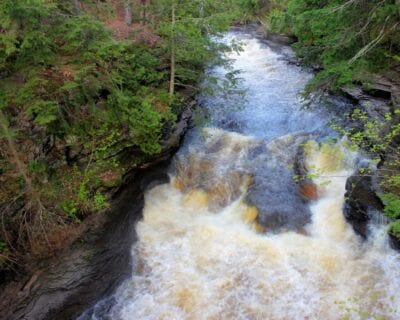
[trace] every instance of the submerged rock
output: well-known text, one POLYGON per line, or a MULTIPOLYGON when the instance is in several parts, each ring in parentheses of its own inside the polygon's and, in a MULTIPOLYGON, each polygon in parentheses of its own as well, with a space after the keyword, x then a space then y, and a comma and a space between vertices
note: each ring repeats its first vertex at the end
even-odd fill
POLYGON ((318 189, 316 184, 312 183, 302 183, 300 186, 300 193, 303 198, 307 200, 310 200, 315 201, 319 199, 318 189))
POLYGON ((249 190, 247 197, 247 201, 259 209, 259 214, 257 221, 269 230, 276 231, 283 229, 296 230, 302 227, 311 221, 311 213, 308 203, 308 199, 302 195, 301 188, 294 177, 303 170, 306 175, 305 160, 305 156, 300 156, 302 148, 301 145, 311 137, 307 134, 299 134, 297 135, 289 135, 277 138, 268 143, 266 147, 267 153, 261 154, 259 160, 254 162, 258 164, 254 173, 254 181, 249 190))

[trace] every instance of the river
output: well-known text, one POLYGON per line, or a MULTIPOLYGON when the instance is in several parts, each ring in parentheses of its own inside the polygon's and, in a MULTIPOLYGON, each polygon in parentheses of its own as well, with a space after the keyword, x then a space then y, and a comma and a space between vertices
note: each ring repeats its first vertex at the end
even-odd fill
MULTIPOLYGON (((289 48, 263 42, 249 33, 239 31, 229 33, 226 38, 240 40, 243 44, 243 52, 230 54, 235 69, 241 70, 240 88, 246 89, 243 105, 237 110, 236 105, 241 98, 226 99, 222 96, 203 96, 199 99, 210 115, 210 122, 189 132, 170 169, 171 183, 155 187, 147 192, 143 218, 136 226, 139 240, 132 247, 133 263, 132 276, 119 287, 112 298, 99 303, 91 312, 84 315, 82 319, 148 320, 153 319, 357 319, 400 319, 400 296, 398 292, 400 285, 399 254, 390 249, 383 225, 370 225, 370 236, 366 242, 356 235, 343 216, 343 209, 346 178, 353 173, 362 156, 343 148, 340 142, 326 142, 335 137, 328 124, 331 112, 317 103, 304 110, 299 94, 312 77, 310 72, 289 62, 293 54, 289 48), (294 178, 299 166, 318 173, 310 184, 311 195, 303 194, 294 178), (328 144, 321 148, 317 144, 324 141, 328 144)), ((221 80, 227 70, 219 67, 209 71, 221 80)), ((344 108, 338 100, 336 108, 344 108)))

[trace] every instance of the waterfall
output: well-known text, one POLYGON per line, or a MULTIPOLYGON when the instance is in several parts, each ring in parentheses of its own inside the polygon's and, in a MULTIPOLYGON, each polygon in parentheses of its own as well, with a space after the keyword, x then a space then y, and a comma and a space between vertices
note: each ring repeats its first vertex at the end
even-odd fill
MULTIPOLYGON (((233 112, 227 105, 225 114, 213 109, 219 97, 204 98, 204 107, 210 109, 213 121, 208 127, 194 129, 187 137, 171 168, 171 182, 151 189, 146 194, 143 218, 137 225, 138 242, 133 245, 132 254, 135 258, 132 276, 123 283, 113 296, 113 304, 102 314, 93 313, 92 319, 141 320, 154 319, 349 319, 400 319, 398 287, 400 283, 399 255, 389 247, 383 225, 376 224, 368 241, 364 242, 356 235, 343 216, 343 209, 346 179, 356 170, 356 153, 346 150, 340 143, 320 148, 320 142, 335 135, 327 127, 329 112, 322 113, 321 108, 303 111, 298 95, 312 75, 308 72, 289 64, 284 58, 288 48, 275 51, 251 36, 239 32, 227 35, 244 41, 244 51, 240 56, 233 52, 234 67, 242 70, 243 86, 249 89, 245 109, 233 112), (303 159, 306 170, 323 173, 312 177, 316 195, 312 200, 304 199, 293 176, 295 163, 302 145, 309 140, 314 141, 303 159), (235 123, 234 129, 226 123, 235 123)), ((222 77, 224 70, 216 68, 213 73, 222 77)))

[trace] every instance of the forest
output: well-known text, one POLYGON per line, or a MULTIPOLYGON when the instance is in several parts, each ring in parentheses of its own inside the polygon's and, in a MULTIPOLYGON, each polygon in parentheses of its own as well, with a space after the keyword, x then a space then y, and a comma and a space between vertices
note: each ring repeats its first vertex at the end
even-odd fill
POLYGON ((108 196, 122 183, 124 175, 163 152, 161 142, 167 138, 185 103, 196 91, 195 85, 202 79, 205 65, 219 61, 219 51, 228 49, 214 44, 210 39, 228 29, 236 12, 225 9, 234 2, 228 1, 217 4, 213 1, 107 1, 7 0, 0 3, 0 115, 1 131, 0 174, 0 198, 1 218, 0 261, 2 268, 13 267, 14 263, 31 257, 35 260, 51 255, 59 248, 76 238, 76 228, 86 216, 108 207, 108 196))
POLYGON ((400 238, 400 0, 167 0, 1 0, 0 5, 0 258, 1 282, 11 273, 35 269, 37 265, 78 239, 85 230, 81 226, 88 217, 107 209, 112 201, 112 196, 125 181, 131 171, 151 162, 166 150, 165 142, 171 134, 184 109, 197 93, 209 66, 227 63, 221 54, 235 49, 215 40, 236 25, 256 23, 263 33, 284 35, 292 39, 294 51, 302 65, 312 67, 316 75, 307 85, 305 94, 324 92, 341 95, 344 89, 358 85, 372 94, 383 94, 391 100, 391 110, 380 119, 373 118, 364 110, 358 109, 349 116, 357 125, 347 128, 335 127, 353 143, 367 152, 375 159, 378 167, 380 191, 379 196, 385 205, 385 213, 391 220, 390 234, 400 238), (376 82, 385 84, 388 88, 382 91, 376 82))

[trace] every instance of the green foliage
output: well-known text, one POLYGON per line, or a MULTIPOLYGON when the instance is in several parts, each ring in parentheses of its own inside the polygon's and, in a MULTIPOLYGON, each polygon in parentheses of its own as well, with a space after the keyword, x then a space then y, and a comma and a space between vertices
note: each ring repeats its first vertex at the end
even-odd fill
POLYGON ((385 214, 392 219, 400 219, 400 197, 396 195, 390 193, 386 193, 384 194, 379 194, 380 198, 381 198, 385 205, 385 214))
POLYGON ((134 137, 141 142, 139 146, 143 152, 151 154, 157 153, 161 151, 161 147, 158 143, 160 137, 161 131, 161 116, 153 109, 151 104, 149 100, 144 100, 141 105, 141 109, 135 108, 131 108, 129 116, 129 127, 134 137))
POLYGON ((389 232, 397 238, 400 239, 400 220, 397 220, 391 224, 389 232))
POLYGON ((53 20, 56 7, 54 1, 32 0, 23 0, 17 1, 9 0, 5 0, 0 3, 0 27, 2 31, 0 34, 0 71, 15 68, 23 67, 24 64, 29 63, 32 65, 39 64, 47 64, 55 58, 53 44, 49 35, 51 32, 51 20, 53 20))
MULTIPOLYGON (((351 120, 358 125, 348 129, 344 129, 339 126, 334 126, 340 133, 347 136, 350 144, 369 152, 372 157, 376 158, 375 162, 381 164, 377 171, 377 175, 380 181, 380 185, 385 192, 379 195, 385 206, 384 213, 394 221, 391 227, 390 232, 400 238, 399 228, 400 222, 400 147, 398 143, 400 135, 400 124, 399 120, 400 111, 396 109, 393 113, 388 113, 379 119, 372 118, 365 112, 360 109, 355 108, 350 116, 351 120)), ((361 170, 359 174, 371 174, 371 172, 366 170, 361 170)))
POLYGON ((158 22, 156 26, 159 34, 163 40, 160 48, 167 53, 167 58, 171 58, 172 53, 174 53, 176 68, 176 81, 178 87, 183 86, 187 83, 194 83, 200 81, 203 76, 205 66, 208 64, 223 63, 221 52, 230 49, 225 45, 215 41, 215 38, 222 36, 224 32, 228 31, 233 20, 237 19, 240 15, 239 9, 242 1, 233 0, 217 1, 207 0, 159 0, 154 2, 152 12, 158 22), (172 24, 172 12, 174 12, 175 21, 172 24))
POLYGON ((79 221, 78 217, 77 219, 78 207, 75 201, 73 200, 66 200, 61 203, 61 206, 65 213, 71 218, 75 221, 79 221))
MULTIPOLYGON (((159 96, 163 96, 162 90, 148 89, 158 87, 165 79, 165 73, 156 71, 160 60, 150 50, 136 46, 132 42, 116 41, 112 38, 110 33, 99 21, 95 21, 83 15, 58 20, 54 17, 48 22, 55 25, 46 29, 46 36, 54 45, 54 52, 59 53, 59 65, 32 69, 32 62, 26 62, 26 68, 29 72, 27 81, 19 88, 12 88, 5 103, 10 105, 17 103, 18 110, 23 110, 28 117, 48 132, 56 135, 61 138, 73 135, 77 137, 76 144, 86 145, 91 137, 98 137, 98 141, 118 141, 114 148, 121 148, 125 145, 137 145, 144 153, 153 154, 160 151, 159 141, 161 129, 166 121, 171 121, 174 117, 167 106, 162 112, 156 110, 152 103, 156 104, 159 96), (120 131, 116 138, 115 131, 110 128, 126 127, 131 129, 128 133, 120 131), (66 78, 62 72, 63 69, 71 70, 66 78), (114 96, 118 96, 117 103, 113 103, 114 96), (120 102, 129 99, 129 105, 120 102), (107 137, 110 133, 114 138, 107 137)), ((52 11, 46 11, 46 14, 54 13, 54 7, 52 11)), ((31 22, 39 24, 40 19, 31 22)), ((110 149, 110 153, 115 151, 110 149)))
POLYGON ((366 80, 366 72, 375 72, 380 71, 394 61, 400 50, 400 15, 399 4, 395 4, 392 0, 353 1, 339 0, 328 1, 296 0, 289 0, 286 7, 275 5, 269 15, 269 25, 272 31, 294 35, 298 40, 294 47, 299 56, 307 63, 322 65, 324 69, 310 85, 310 88, 320 87, 336 89, 355 80, 366 80))
POLYGON ((67 20, 58 27, 55 31, 58 36, 59 36, 58 41, 60 41, 60 48, 63 52, 68 53, 82 52, 88 50, 95 50, 98 45, 103 41, 110 41, 111 37, 111 32, 103 27, 105 26, 98 21, 93 20, 86 16, 81 15, 67 20))
POLYGON ((30 115, 34 115, 34 122, 38 124, 39 125, 48 125, 55 121, 57 118, 58 106, 57 102, 51 101, 39 101, 35 103, 30 105, 27 110, 27 114, 30 115))
POLYGON ((254 20, 254 18, 259 18, 264 16, 266 12, 276 9, 286 8, 287 4, 287 0, 246 0, 242 1, 239 1, 242 14, 242 20, 254 20), (244 16, 243 14, 244 11, 244 16))
POLYGON ((105 196, 98 191, 97 191, 94 197, 94 202, 96 211, 97 210, 101 210, 107 208, 109 204, 108 205, 107 199, 105 196))

